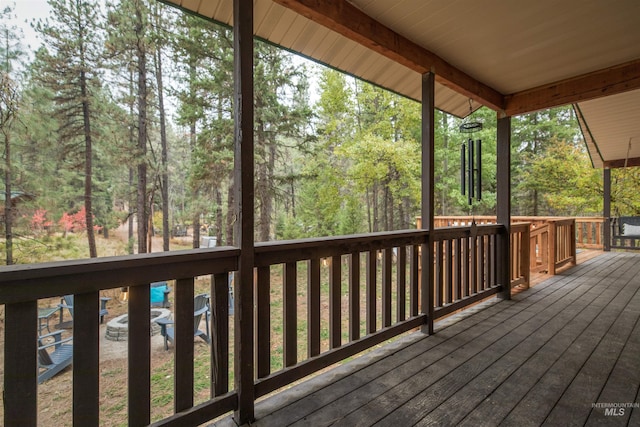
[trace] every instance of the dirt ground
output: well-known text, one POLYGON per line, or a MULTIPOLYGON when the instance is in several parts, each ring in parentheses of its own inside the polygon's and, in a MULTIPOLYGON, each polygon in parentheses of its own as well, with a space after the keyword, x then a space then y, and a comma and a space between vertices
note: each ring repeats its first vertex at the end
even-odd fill
MULTIPOLYGON (((102 291, 100 295, 112 298, 107 304, 108 314, 99 328, 100 369, 101 373, 100 389, 101 426, 117 426, 126 424, 126 388, 122 386, 127 380, 128 341, 113 341, 106 339, 106 330, 108 321, 127 312, 127 303, 120 300, 120 289, 102 291)), ((57 425, 63 426, 71 425, 72 368, 68 368, 38 387, 38 398, 39 426, 57 425)), ((164 382, 171 382, 170 375, 173 356, 173 350, 164 350, 164 338, 160 335, 151 336, 151 371, 161 373, 161 384, 155 387, 165 388, 164 382)), ((50 319, 50 331, 61 329, 64 337, 73 334, 70 313, 65 309, 63 315, 64 323, 60 324, 58 311, 50 319)), ((0 366, 4 366, 4 306, 0 305, 0 366)), ((188 249, 192 244, 192 236, 171 239, 171 250, 188 249)), ((159 399, 153 412, 163 416, 170 414, 173 403, 159 399)), ((118 238, 124 242, 128 240, 127 226, 114 230, 112 237, 118 238)), ((56 307, 60 302, 59 297, 39 301, 40 307, 56 307)), ((152 246, 154 251, 162 251, 162 237, 153 237, 152 246)), ((0 394, 0 421, 4 415, 2 394, 0 394)), ((0 383, 5 375, 0 370, 0 383)), ((156 392, 162 396, 163 392, 156 392)))

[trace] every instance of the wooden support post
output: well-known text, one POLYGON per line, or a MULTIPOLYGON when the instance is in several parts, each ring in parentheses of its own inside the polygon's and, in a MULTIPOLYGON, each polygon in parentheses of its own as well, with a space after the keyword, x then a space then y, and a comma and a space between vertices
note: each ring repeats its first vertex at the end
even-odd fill
POLYGON ((503 225, 504 229, 499 239, 498 254, 496 261, 498 285, 502 285, 503 289, 499 296, 504 299, 510 299, 511 295, 510 276, 510 228, 511 218, 510 214, 511 204, 511 180, 510 169, 511 147, 511 117, 499 117, 497 123, 497 171, 496 175, 497 183, 497 222, 503 225))
POLYGON ((174 409, 176 413, 192 408, 194 403, 193 397, 194 377, 194 343, 193 336, 194 326, 193 322, 194 316, 194 278, 176 280, 175 292, 174 361, 175 365, 174 388, 174 409))
POLYGON ((603 204, 604 230, 603 229, 604 239, 604 243, 603 247, 604 251, 610 251, 611 249, 611 179, 611 171, 608 167, 603 170, 604 203, 603 204))
POLYGON ((211 331, 213 332, 211 337, 213 350, 211 356, 211 373, 212 383, 211 396, 219 396, 228 392, 229 386, 228 376, 229 364, 229 273, 223 273, 221 274, 215 274, 212 278, 211 288, 212 302, 211 331))
POLYGON ((37 300, 24 302, 5 304, 5 319, 4 366, 4 425, 8 427, 34 427, 38 425, 37 384, 38 367, 37 356, 37 315, 38 311, 37 300))
POLYGON ((129 356, 128 363, 129 393, 128 398, 129 416, 128 425, 133 427, 149 425, 151 415, 150 413, 151 399, 149 383, 151 378, 150 359, 150 286, 148 284, 129 287, 128 318, 128 352, 129 356))
POLYGON ((95 314, 99 312, 100 302, 100 296, 98 291, 81 294, 75 294, 74 299, 74 324, 73 333, 74 337, 73 354, 73 425, 99 425, 99 385, 100 381, 99 362, 99 317, 95 314))
POLYGON ((236 217, 235 242, 241 249, 239 261, 235 300, 235 319, 234 350, 235 388, 238 394, 238 406, 235 415, 236 424, 242 425, 253 422, 255 393, 254 386, 254 324, 253 305, 254 233, 254 155, 253 132, 254 113, 253 54, 253 1, 234 0, 233 5, 234 81, 234 110, 235 114, 234 133, 235 140, 234 175, 234 183, 236 206, 236 217))
POLYGON ((551 220, 547 223, 549 224, 548 245, 548 265, 547 274, 552 275, 556 275, 556 270, 557 250, 556 246, 559 241, 557 234, 558 232, 558 228, 555 221, 551 220))
POLYGON ((423 326, 423 333, 434 334, 434 277, 433 273, 434 263, 433 251, 434 207, 434 111, 435 86, 434 73, 429 72, 422 75, 422 183, 421 206, 422 228, 430 231, 425 245, 422 246, 421 311, 427 314, 427 324, 423 326))

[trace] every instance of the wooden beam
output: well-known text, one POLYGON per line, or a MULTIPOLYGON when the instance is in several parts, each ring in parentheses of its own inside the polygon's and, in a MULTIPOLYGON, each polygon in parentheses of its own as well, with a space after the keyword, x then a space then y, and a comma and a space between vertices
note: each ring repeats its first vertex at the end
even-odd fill
POLYGON ((237 216, 234 233, 234 238, 241 249, 235 289, 234 328, 234 353, 235 389, 238 395, 238 405, 235 415, 235 421, 238 425, 249 424, 254 420, 254 306, 253 290, 254 286, 254 177, 254 150, 253 135, 254 113, 253 46, 253 1, 233 0, 234 85, 234 149, 235 153, 234 176, 234 187, 237 216))
POLYGON ((541 86, 505 96, 505 114, 511 116, 554 107, 602 97, 637 89, 640 89, 640 60, 635 60, 623 64, 541 86))
POLYGON ((604 226, 603 235, 604 233, 603 240, 604 238, 603 250, 607 252, 611 250, 611 229, 610 225, 611 209, 611 171, 608 167, 603 170, 603 193, 604 191, 603 208, 604 226))
POLYGON ((369 16, 345 0, 274 0, 275 2, 296 12, 356 42, 421 74, 433 71, 437 82, 495 110, 502 110, 504 106, 504 96, 494 89, 482 83, 456 68, 435 54, 404 37, 369 16))
POLYGON ((603 162, 603 168, 614 168, 635 167, 640 166, 640 157, 634 157, 636 158, 622 159, 612 160, 603 162))
POLYGON ((498 285, 502 285, 502 291, 499 296, 504 299, 511 299, 510 270, 510 238, 511 216, 511 117, 498 118, 497 125, 497 168, 496 172, 497 190, 497 200, 496 204, 497 218, 497 222, 505 227, 504 233, 499 236, 498 245, 498 252, 496 261, 498 285))
POLYGON ((425 73, 422 77, 422 136, 421 163, 422 169, 421 208, 422 228, 429 231, 426 244, 422 245, 422 249, 421 304, 421 312, 427 315, 427 324, 422 326, 422 331, 430 335, 434 333, 434 278, 433 271, 434 265, 433 261, 434 233, 434 187, 435 177, 434 173, 435 133, 435 114, 434 102, 435 98, 434 73, 425 73))

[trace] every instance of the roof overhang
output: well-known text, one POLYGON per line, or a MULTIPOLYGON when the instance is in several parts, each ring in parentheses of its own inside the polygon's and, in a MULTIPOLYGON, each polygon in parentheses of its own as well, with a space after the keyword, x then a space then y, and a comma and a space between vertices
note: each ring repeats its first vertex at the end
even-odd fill
MULTIPOLYGON (((254 32, 256 36, 324 64, 419 101, 421 97, 421 75, 432 71, 436 78, 435 106, 460 118, 469 114, 469 99, 473 99, 473 110, 484 104, 502 115, 510 116, 562 105, 577 104, 581 106, 591 100, 602 99, 600 111, 607 110, 606 104, 617 102, 615 95, 640 89, 640 2, 632 0, 585 2, 581 0, 502 1, 498 0, 444 2, 436 0, 254 0, 254 32)), ((162 0, 226 25, 232 24, 232 0, 162 0)), ((609 145, 627 146, 628 137, 614 140, 607 135, 593 135, 602 151, 607 153, 609 145)), ((635 103, 627 112, 633 117, 640 117, 640 104, 635 103)), ((604 159, 602 164, 619 159, 604 159)), ((585 120, 593 120, 587 112, 585 120)), ((609 151, 619 152, 619 147, 609 151)))

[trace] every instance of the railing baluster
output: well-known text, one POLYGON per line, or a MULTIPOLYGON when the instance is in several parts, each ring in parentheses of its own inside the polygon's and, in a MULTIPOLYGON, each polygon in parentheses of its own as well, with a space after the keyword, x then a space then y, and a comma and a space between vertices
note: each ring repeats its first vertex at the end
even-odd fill
POLYGON ((376 332, 376 313, 377 297, 376 293, 377 279, 376 269, 377 269, 377 250, 372 250, 367 252, 366 275, 366 329, 367 335, 376 332))
POLYGON ((349 333, 350 341, 354 341, 360 339, 360 256, 359 252, 354 252, 350 254, 349 283, 349 333))
POLYGON ((308 357, 313 357, 320 354, 320 333, 321 329, 320 300, 321 296, 320 287, 320 259, 315 256, 309 261, 308 274, 308 300, 307 304, 308 322, 308 357))
POLYGON ((478 292, 477 281, 478 256, 477 245, 477 236, 473 236, 469 239, 471 239, 471 247, 470 251, 471 259, 471 274, 470 279, 471 285, 471 289, 470 291, 472 296, 478 292))
POLYGON ((462 284, 462 268, 463 264, 462 259, 462 245, 465 240, 461 238, 455 239, 455 255, 454 253, 455 261, 455 277, 456 289, 455 298, 458 300, 463 297, 462 284))
POLYGON ((393 251, 392 248, 385 248, 383 254, 382 277, 382 323, 383 327, 387 327, 392 324, 392 320, 391 316, 392 312, 392 262, 393 251))
POLYGON ((462 277, 464 293, 463 297, 469 296, 471 292, 470 271, 471 267, 470 250, 471 241, 471 237, 463 238, 463 277, 462 277))
MULTIPOLYGON (((129 426, 135 427, 148 425, 150 421, 150 408, 151 402, 150 391, 150 288, 148 284, 129 287, 129 311, 128 326, 129 330, 128 341, 128 408, 129 426)), ((190 315, 193 319, 193 310, 190 315)))
POLYGON ((219 396, 229 392, 229 285, 229 273, 213 274, 211 294, 213 295, 212 300, 212 314, 211 325, 212 337, 211 368, 212 388, 211 392, 212 396, 219 396))
POLYGON ((452 243, 452 239, 447 239, 445 242, 445 250, 446 272, 446 279, 445 298, 445 302, 449 304, 452 302, 453 292, 453 258, 452 243))
POLYGON ((435 307, 443 307, 443 251, 442 241, 437 241, 433 244, 435 244, 435 296, 435 307))
POLYGON ((174 401, 175 413, 191 408, 193 403, 194 370, 193 372, 194 356, 194 278, 176 279, 175 300, 176 300, 175 309, 175 329, 174 368, 175 372, 174 383, 175 396, 174 401))
POLYGON ((5 304, 5 329, 4 358, 4 425, 8 427, 36 427, 38 411, 37 404, 37 314, 37 300, 25 302, 5 304))
POLYGON ((419 304, 420 296, 419 298, 420 278, 420 262, 419 258, 420 246, 412 244, 410 256, 411 257, 410 264, 410 316, 413 317, 418 316, 419 312, 419 304))
POLYGON ((99 292, 96 291, 74 295, 73 352, 73 419, 74 425, 98 425, 99 421, 99 318, 96 314, 99 310, 99 292))
POLYGON ((259 379, 270 375, 271 353, 271 341, 270 336, 271 332, 270 285, 270 266, 256 268, 257 279, 256 300, 257 308, 256 331, 257 337, 256 348, 257 354, 256 358, 257 366, 257 375, 259 379))
POLYGON ((401 246, 397 248, 397 264, 396 262, 397 270, 397 302, 396 317, 398 322, 404 321, 406 318, 406 302, 407 294, 406 290, 407 286, 406 279, 406 273, 407 259, 406 254, 407 246, 401 246))
POLYGON ((341 290, 342 286, 341 269, 342 256, 333 256, 330 261, 329 272, 329 296, 330 302, 329 311, 330 348, 334 349, 340 347, 342 338, 341 325, 342 314, 341 311, 341 290))
POLYGON ((296 262, 287 262, 284 268, 284 300, 283 304, 284 310, 283 316, 284 322, 284 342, 283 346, 284 358, 284 366, 288 367, 297 363, 297 266, 296 262))
POLYGON ((484 250, 485 246, 485 236, 479 236, 478 241, 478 262, 477 266, 478 272, 478 290, 481 291, 485 289, 485 269, 486 255, 484 250))

